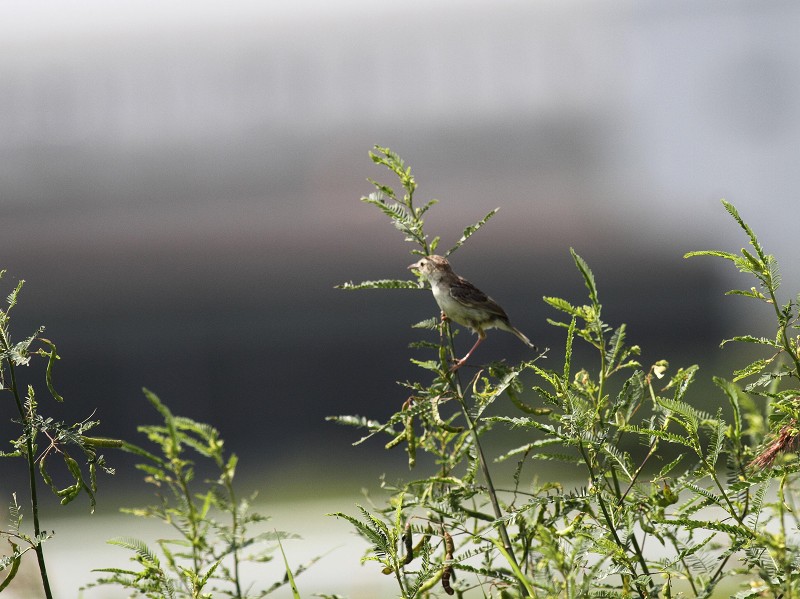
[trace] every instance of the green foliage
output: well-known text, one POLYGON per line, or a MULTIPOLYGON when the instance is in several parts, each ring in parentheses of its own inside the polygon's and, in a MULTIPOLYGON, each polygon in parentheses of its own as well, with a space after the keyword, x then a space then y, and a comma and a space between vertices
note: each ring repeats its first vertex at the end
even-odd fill
POLYGON ((488 213, 485 217, 476 223, 465 228, 462 235, 458 241, 445 253, 445 257, 447 257, 459 248, 480 228, 486 224, 486 222, 498 212, 500 208, 496 208, 488 213))
POLYGON ((358 283, 346 282, 336 287, 345 290, 379 289, 415 289, 420 287, 419 284, 413 281, 401 280, 381 280, 377 281, 369 281, 358 283))
POLYGON ((270 561, 276 549, 282 551, 280 539, 293 538, 290 534, 272 530, 250 532, 254 526, 263 525, 268 519, 251 510, 252 498, 238 499, 233 483, 238 460, 236 454, 226 455, 223 441, 214 427, 188 418, 174 415, 152 391, 144 390, 146 398, 163 419, 163 424, 142 426, 138 429, 158 451, 152 452, 131 443, 125 443, 122 448, 144 460, 136 467, 145 474, 145 481, 155 487, 158 502, 149 506, 123 509, 127 514, 161 521, 178 534, 176 538, 157 540, 155 548, 136 538, 117 538, 108 542, 134 553, 130 559, 138 565, 135 569, 107 568, 95 570, 107 574, 86 588, 102 585, 118 585, 145 596, 155 598, 192 598, 224 596, 241 599, 263 597, 288 584, 296 595, 294 577, 306 569, 307 564, 292 571, 287 568, 287 578, 256 590, 244 584, 240 570, 245 562, 260 563, 270 561), (195 464, 190 455, 209 461, 219 473, 216 479, 199 482, 195 476, 195 464))
POLYGON ((403 196, 398 196, 394 189, 386 185, 370 180, 376 191, 362 198, 362 201, 375 206, 388 216, 394 227, 403 233, 405 240, 416 244, 422 247, 423 251, 415 250, 413 252, 425 255, 433 253, 438 245, 439 239, 435 238, 429 243, 423 229, 424 221, 423 217, 428 210, 437 203, 437 200, 431 200, 421 207, 414 207, 414 195, 416 188, 416 183, 411 173, 410 167, 406 167, 404 162, 398 155, 387 148, 376 146, 374 153, 370 153, 371 159, 377 164, 384 165, 397 176, 404 191, 403 196))
POLYGON ((800 380, 800 354, 798 350, 798 311, 800 298, 791 300, 781 305, 776 295, 781 282, 777 261, 774 256, 765 252, 752 229, 745 223, 734 206, 723 199, 722 204, 744 231, 755 254, 745 248, 741 248, 741 256, 733 253, 713 250, 687 252, 684 257, 707 256, 718 257, 731 261, 741 272, 754 276, 758 283, 758 287, 752 287, 748 290, 731 290, 727 294, 744 296, 770 305, 778 323, 775 337, 771 339, 760 336, 742 335, 723 341, 723 345, 732 341, 759 344, 767 347, 770 355, 764 358, 760 358, 747 366, 736 371, 734 382, 758 374, 763 376, 756 381, 747 386, 746 391, 758 393, 757 388, 765 386, 772 378, 787 376, 800 380))
POLYGON ((49 536, 45 535, 41 535, 35 539, 31 538, 21 530, 22 518, 21 509, 17 502, 16 494, 12 494, 12 502, 9 506, 9 513, 8 530, 1 533, 7 538, 12 551, 11 555, 3 556, 0 560, 0 570, 9 570, 0 584, 0 592, 6 588, 13 580, 18 572, 22 556, 29 551, 33 550, 49 536), (21 549, 18 541, 23 541, 26 546, 21 549))
POLYGON ((157 504, 124 510, 136 516, 157 519, 177 530, 177 538, 158 540, 153 548, 137 538, 116 538, 109 543, 129 550, 137 567, 99 570, 107 575, 91 586, 115 584, 147 597, 164 598, 227 596, 236 598, 263 597, 289 583, 295 597, 300 597, 293 579, 309 565, 290 570, 285 557, 286 579, 257 589, 242 585, 240 566, 246 562, 268 562, 282 539, 292 536, 275 531, 250 532, 267 519, 250 510, 252 498, 237 499, 233 481, 238 461, 235 455, 227 456, 216 428, 174 414, 153 394, 145 390, 146 397, 163 419, 163 425, 143 426, 139 429, 159 450, 155 453, 124 441, 88 435, 100 422, 87 419, 69 425, 45 415, 32 383, 22 387, 20 372, 37 358, 44 359, 44 387, 55 402, 65 401, 55 388, 53 372, 59 357, 54 343, 42 336, 43 326, 20 342, 12 341, 9 324, 11 311, 18 303, 23 282, 19 282, 7 297, 5 309, 0 309, 0 389, 17 409, 11 421, 21 429, 8 451, 0 450, 0 458, 22 459, 27 463, 33 531, 23 528, 23 514, 14 492, 9 507, 8 526, 0 528, 0 537, 8 541, 7 555, 0 556, 0 592, 7 589, 18 573, 23 556, 29 552, 35 553, 45 597, 52 598, 42 544, 53 535, 40 526, 39 488, 42 481, 64 505, 85 494, 92 512, 96 504, 98 472, 112 473, 100 451, 104 448, 115 448, 134 453, 143 460, 138 467, 157 491, 157 504), (198 483, 190 453, 212 463, 219 473, 217 479, 198 483))
MULTIPOLYGON (((479 368, 468 382, 449 368, 454 354, 450 323, 429 319, 415 327, 424 335, 436 334, 411 346, 424 355, 411 361, 421 368, 418 380, 402 382, 405 400, 386 423, 355 416, 332 419, 369 430, 358 444, 386 435, 385 449, 405 448, 413 478, 381 486, 390 494, 387 504, 369 510, 359 506, 360 518, 337 512, 370 544, 363 561, 394 577, 402 598, 422 598, 465 593, 477 589, 496 597, 710 597, 726 578, 739 574, 748 586, 738 597, 800 597, 800 549, 792 534, 799 528, 794 492, 800 467, 795 455, 800 447, 800 366, 797 343, 798 302, 777 303, 779 279, 776 259, 767 253, 731 204, 724 206, 747 234, 753 250, 737 255, 719 251, 691 252, 687 256, 708 255, 732 261, 739 270, 756 277, 760 289, 732 292, 771 305, 778 324, 775 338, 743 334, 730 340, 765 348, 767 354, 736 372, 733 381, 714 379, 724 398, 713 414, 700 409, 691 397, 699 366, 685 366, 660 383, 671 367, 665 359, 642 369, 639 346, 628 344, 626 325, 612 326, 604 321, 597 282, 587 262, 572 249, 572 258, 588 292, 585 304, 549 296, 543 301, 563 316, 547 322, 565 332, 563 366, 546 369, 538 358, 515 365, 494 363, 479 368), (584 481, 567 489, 564 481, 542 481, 536 465, 556 460, 584 481), (511 479, 496 486, 496 461, 517 461, 511 479), (594 351, 595 363, 575 363, 573 344, 584 343, 594 351), (514 429, 527 437, 522 445, 508 447, 506 429, 514 429), (735 381, 756 374, 759 378, 742 390, 735 381), (488 460, 485 447, 502 447, 495 461, 488 460), (732 416, 723 419, 723 405, 732 416)), ((410 203, 415 186, 408 167, 388 149, 378 148, 380 155, 372 158, 399 176, 406 194, 400 201, 390 187, 373 182, 394 204, 371 199, 417 247, 411 252, 430 254, 422 216, 410 203)), ((452 247, 457 249, 494 214, 494 210, 452 247)))
POLYGON ((286 579, 291 589, 292 593, 293 599, 300 599, 300 595, 295 582, 294 578, 294 574, 290 566, 279 537, 276 540, 278 544, 283 561, 286 574, 286 579))
MULTIPOLYGON (((43 543, 53 535, 44 532, 40 524, 39 477, 65 505, 83 494, 88 497, 91 512, 96 504, 97 480, 98 470, 111 474, 113 470, 107 466, 104 456, 98 453, 98 447, 119 447, 122 441, 87 436, 87 432, 98 425, 99 421, 85 420, 71 424, 58 421, 41 413, 34 386, 29 383, 25 388, 20 381, 22 367, 29 367, 35 358, 47 359, 44 385, 53 400, 63 403, 64 399, 56 390, 53 379, 54 366, 59 357, 54 343, 42 336, 45 327, 41 327, 22 341, 13 342, 10 329, 11 313, 18 303, 24 281, 19 281, 7 297, 5 308, 0 310, 0 391, 13 401, 14 411, 10 421, 19 429, 18 437, 11 440, 10 451, 0 450, 0 457, 25 460, 27 467, 33 530, 27 533, 22 526, 22 511, 15 492, 12 497, 8 530, 0 530, 0 537, 7 539, 12 552, 0 558, 0 570, 7 571, 0 585, 0 591, 7 588, 17 574, 22 556, 29 551, 35 552, 45 597, 52 597, 43 548, 43 543), (64 478, 71 482, 65 484, 55 480, 64 478)), ((1 279, 6 271, 0 271, 1 279)))

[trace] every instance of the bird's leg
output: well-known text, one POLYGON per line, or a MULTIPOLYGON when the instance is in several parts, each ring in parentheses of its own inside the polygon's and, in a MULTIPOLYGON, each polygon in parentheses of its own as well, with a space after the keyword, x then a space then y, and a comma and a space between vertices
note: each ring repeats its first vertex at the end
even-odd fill
POLYGON ((453 372, 460 368, 469 358, 475 350, 483 341, 486 337, 485 333, 480 330, 478 339, 471 349, 467 353, 464 357, 457 361, 451 369, 451 372, 453 372))

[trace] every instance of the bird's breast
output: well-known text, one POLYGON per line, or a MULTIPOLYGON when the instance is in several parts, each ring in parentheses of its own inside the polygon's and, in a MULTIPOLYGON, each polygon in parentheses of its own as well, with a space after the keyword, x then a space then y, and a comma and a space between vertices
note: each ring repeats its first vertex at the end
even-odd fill
POLYGON ((434 297, 439 307, 447 316, 451 320, 461 325, 477 330, 484 328, 491 320, 488 314, 484 311, 467 306, 452 297, 449 292, 449 289, 434 285, 432 289, 434 297))

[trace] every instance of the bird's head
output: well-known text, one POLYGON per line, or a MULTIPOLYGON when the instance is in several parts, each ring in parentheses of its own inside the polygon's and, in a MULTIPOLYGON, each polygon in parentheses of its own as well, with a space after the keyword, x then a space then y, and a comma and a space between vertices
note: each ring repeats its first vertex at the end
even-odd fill
POLYGON ((443 272, 452 271, 449 262, 444 257, 437 255, 430 255, 422 258, 418 261, 408 266, 408 269, 416 271, 425 276, 428 277, 436 272, 443 272))

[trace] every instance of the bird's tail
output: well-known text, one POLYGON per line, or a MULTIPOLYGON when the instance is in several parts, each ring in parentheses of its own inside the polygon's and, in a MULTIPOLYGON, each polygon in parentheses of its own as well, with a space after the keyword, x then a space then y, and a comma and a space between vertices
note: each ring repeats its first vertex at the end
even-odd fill
POLYGON ((515 335, 524 343, 535 351, 538 351, 538 347, 534 344, 520 331, 511 325, 508 330, 515 335))

